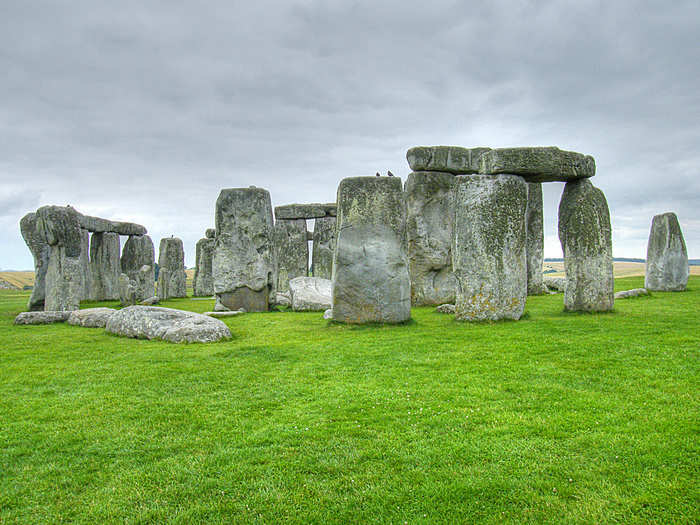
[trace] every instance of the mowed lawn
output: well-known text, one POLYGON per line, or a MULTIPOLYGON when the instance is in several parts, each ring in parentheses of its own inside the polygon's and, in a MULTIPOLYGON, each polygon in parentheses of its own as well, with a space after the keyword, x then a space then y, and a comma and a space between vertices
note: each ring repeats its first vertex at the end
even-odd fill
MULTIPOLYGON (((11 320, 26 305, 27 292, 0 292, 0 523, 84 522, 89 523, 277 523, 467 523, 471 522, 594 523, 609 522, 698 523, 700 513, 700 277, 691 277, 688 291, 621 300, 610 314, 564 314, 561 295, 529 298, 525 318, 517 322, 462 324, 429 308, 414 309, 412 322, 399 326, 348 327, 328 323, 320 313, 252 313, 227 320, 235 339, 217 344, 184 345, 124 339, 106 335, 104 330, 59 325, 14 327, 11 320)), ((166 302, 166 306, 201 311, 212 308, 211 301, 185 299, 166 302)), ((643 277, 617 279, 618 290, 642 286, 643 277)))

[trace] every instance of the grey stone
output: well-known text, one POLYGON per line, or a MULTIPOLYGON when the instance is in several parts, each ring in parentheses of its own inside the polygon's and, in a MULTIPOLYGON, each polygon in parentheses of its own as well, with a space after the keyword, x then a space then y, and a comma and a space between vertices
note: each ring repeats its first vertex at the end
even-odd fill
POLYGON ((135 280, 130 279, 128 275, 121 273, 119 278, 118 285, 120 301, 123 306, 129 306, 137 303, 136 295, 137 285, 135 280))
POLYGON ((214 239, 215 237, 215 232, 216 232, 214 228, 210 228, 205 230, 205 237, 209 239, 214 239))
POLYGON ((547 289, 552 290, 559 292, 564 292, 566 288, 566 281, 567 281, 565 277, 543 277, 543 282, 547 289))
POLYGON ((91 232, 104 233, 109 232, 127 236, 134 235, 144 235, 148 232, 144 226, 133 223, 118 221, 113 221, 97 217, 84 215, 73 208, 68 206, 75 212, 81 227, 91 232))
POLYGON ((68 318, 68 324, 77 326, 97 328, 104 328, 108 320, 117 310, 110 308, 100 307, 98 308, 92 308, 73 311, 68 318))
POLYGON ((329 216, 336 216, 337 210, 336 203, 314 203, 310 204, 292 204, 275 207, 275 220, 288 219, 311 219, 329 216))
POLYGON ((649 295, 649 291, 644 288, 638 288, 622 291, 617 292, 613 295, 615 300, 633 297, 649 295))
POLYGON ((244 314, 246 312, 243 310, 239 310, 235 311, 228 311, 220 312, 216 311, 208 312, 204 312, 203 315, 208 316, 214 318, 226 318, 233 317, 244 314))
POLYGON ((307 241, 313 241, 313 232, 309 231, 307 231, 307 241))
POLYGON ((127 305, 144 304, 144 301, 153 298, 153 268, 149 265, 143 265, 133 279, 123 272, 119 279, 119 297, 122 305, 127 305))
POLYGON ((113 334, 128 337, 153 340, 158 339, 176 343, 213 342, 231 338, 230 330, 223 322, 204 315, 191 312, 161 307, 136 305, 125 308, 114 313, 107 322, 106 331, 113 334))
POLYGON ((34 260, 35 280, 31 295, 28 304, 28 310, 32 311, 43 310, 44 306, 46 287, 45 280, 49 262, 49 257, 50 249, 48 244, 37 230, 36 225, 36 213, 27 213, 20 221, 20 229, 24 240, 31 252, 34 260))
POLYGON ((593 157, 574 152, 561 150, 556 147, 521 147, 519 148, 503 148, 490 150, 481 156, 479 172, 483 174, 512 174, 519 175, 525 178, 527 182, 543 182, 558 181, 565 182, 595 176, 595 161, 593 157))
POLYGON ((407 233, 412 305, 436 305, 454 302, 456 282, 452 267, 452 239, 454 227, 454 194, 455 176, 448 173, 423 171, 409 174, 405 187, 405 194, 407 213, 407 233))
POLYGON ((670 212, 654 216, 648 241, 646 267, 645 288, 654 291, 682 291, 686 289, 689 276, 688 256, 686 246, 678 219, 675 213, 670 212))
POLYGON ((406 243, 406 213, 401 182, 399 177, 354 177, 342 180, 338 189, 337 245, 334 253, 332 283, 333 289, 333 320, 348 323, 364 323, 373 322, 396 323, 410 319, 410 281, 406 243))
POLYGON ((139 303, 140 305, 151 306, 159 303, 158 299, 155 295, 151 297, 144 300, 139 303))
POLYGON ((528 183, 528 197, 526 215, 526 221, 527 239, 526 243, 527 263, 527 291, 528 295, 540 295, 545 294, 547 290, 543 282, 544 238, 542 188, 541 183, 528 183))
POLYGON ((332 309, 328 309, 324 311, 323 318, 324 319, 328 320, 332 320, 333 318, 333 314, 332 309))
POLYGON ((456 309, 455 305, 451 304, 443 304, 436 307, 436 312, 440 313, 451 314, 455 314, 456 310, 456 309))
POLYGON ((292 309, 295 311, 314 311, 325 310, 331 307, 332 299, 332 284, 330 280, 316 277, 297 277, 290 280, 289 283, 292 309))
POLYGON ((81 296, 81 300, 87 300, 90 298, 91 288, 91 269, 89 263, 90 231, 81 228, 81 242, 80 265, 83 276, 83 290, 81 296))
POLYGON ((114 300, 119 299, 119 277, 121 273, 120 252, 120 239, 119 234, 111 232, 92 233, 90 247, 91 299, 97 301, 114 300))
POLYGON ((36 325, 58 323, 67 321, 72 312, 70 311, 34 311, 30 312, 22 312, 15 317, 14 324, 19 325, 36 325))
POLYGON ((559 207, 559 236, 564 257, 564 264, 567 281, 564 296, 564 306, 566 311, 607 311, 612 309, 614 304, 614 288, 610 216, 606 199, 602 191, 594 187, 588 179, 566 183, 559 207))
POLYGON ((212 267, 215 245, 215 239, 207 237, 198 241, 196 245, 196 261, 193 284, 193 295, 199 297, 204 296, 211 297, 214 293, 214 285, 213 280, 212 267))
POLYGON ((221 312, 223 312, 232 311, 222 303, 221 302, 218 296, 215 296, 215 302, 214 311, 221 312))
POLYGON ((308 255, 307 227, 305 219, 282 219, 276 221, 274 228, 274 238, 277 260, 278 277, 277 286, 278 291, 289 291, 289 280, 298 277, 304 277, 308 275, 308 255))
POLYGON ((328 279, 332 278, 333 253, 335 249, 336 241, 336 225, 337 221, 336 217, 330 216, 315 219, 312 249, 312 276, 328 279))
POLYGON ((171 298, 179 298, 186 297, 186 277, 184 263, 184 251, 182 239, 173 237, 161 239, 159 249, 159 271, 157 291, 157 296, 160 301, 171 298))
POLYGON ((467 175, 456 177, 455 216, 453 255, 453 267, 457 280, 455 314, 457 320, 475 321, 509 319, 519 320, 524 310, 527 294, 526 234, 525 218, 527 203, 527 186, 523 178, 513 175, 467 175))
POLYGON ((482 155, 491 149, 486 147, 467 148, 456 146, 418 146, 409 149, 406 155, 407 160, 410 167, 414 172, 427 171, 445 172, 455 174, 469 174, 478 173, 480 165, 479 161, 482 155))
POLYGON ((291 301, 291 297, 288 291, 286 292, 277 292, 276 294, 274 303, 277 305, 284 306, 291 306, 292 302, 291 301))
POLYGON ((277 280, 275 254, 273 235, 274 228, 270 195, 268 191, 260 188, 233 188, 222 190, 216 202, 216 243, 213 262, 214 290, 218 302, 233 310, 244 308, 251 312, 268 310, 269 300, 276 291, 277 280))
POLYGON ((121 262, 121 271, 127 275, 130 279, 138 282, 138 294, 135 298, 137 303, 153 296, 155 292, 155 252, 153 243, 151 239, 148 235, 129 236, 122 249, 121 262), (144 266, 150 267, 150 272, 147 276, 140 275, 144 266))

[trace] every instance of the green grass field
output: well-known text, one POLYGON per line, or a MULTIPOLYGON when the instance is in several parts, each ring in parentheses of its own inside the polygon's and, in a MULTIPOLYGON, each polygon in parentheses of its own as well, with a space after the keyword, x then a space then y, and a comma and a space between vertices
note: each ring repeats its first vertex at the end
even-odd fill
MULTIPOLYGON (((330 324, 318 313, 252 313, 227 320, 235 339, 207 345, 183 345, 123 339, 107 335, 103 330, 68 326, 12 326, 12 319, 26 305, 27 292, 0 291, 0 523, 84 522, 89 523, 331 523, 466 523, 480 521, 495 523, 698 523, 700 519, 700 277, 691 277, 688 292, 620 300, 611 314, 564 314, 561 295, 530 298, 522 321, 464 325, 429 308, 414 309, 412 322, 399 326, 350 327, 330 324)), ((210 301, 170 300, 164 305, 202 312, 212 307, 210 301)), ((643 277, 617 279, 618 290, 642 286, 643 277)))

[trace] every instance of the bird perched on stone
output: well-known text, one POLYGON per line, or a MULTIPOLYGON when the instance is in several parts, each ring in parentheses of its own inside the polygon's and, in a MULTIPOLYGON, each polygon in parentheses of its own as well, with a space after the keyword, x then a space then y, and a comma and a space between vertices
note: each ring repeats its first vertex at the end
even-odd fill
POLYGON ((394 175, 391 171, 387 171, 387 175, 390 177, 393 177, 394 175))
POLYGON ((379 177, 380 177, 380 173, 378 172, 376 172, 376 176, 379 177))

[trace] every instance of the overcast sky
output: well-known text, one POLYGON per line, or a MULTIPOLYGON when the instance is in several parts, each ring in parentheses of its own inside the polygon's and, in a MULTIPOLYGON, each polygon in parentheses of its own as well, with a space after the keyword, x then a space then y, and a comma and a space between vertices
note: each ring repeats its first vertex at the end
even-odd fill
MULTIPOLYGON (((404 180, 409 171, 404 152, 413 145, 489 146, 554 145, 595 156, 598 169, 592 182, 605 192, 611 209, 615 257, 644 257, 651 218, 654 214, 674 210, 679 217, 691 258, 700 255, 700 2, 585 2, 486 2, 478 8, 472 2, 230 1, 4 1, 0 10, 0 268, 31 269, 32 258, 19 233, 18 219, 43 204, 71 204, 85 213, 144 224, 155 241, 173 234, 185 240, 186 265, 194 265, 194 244, 213 223, 215 201, 221 188, 256 185, 270 190, 274 206, 294 202, 334 201, 338 182, 345 177, 391 171, 404 180)), ((556 231, 556 211, 563 184, 545 184, 545 256, 561 257, 556 231)))

